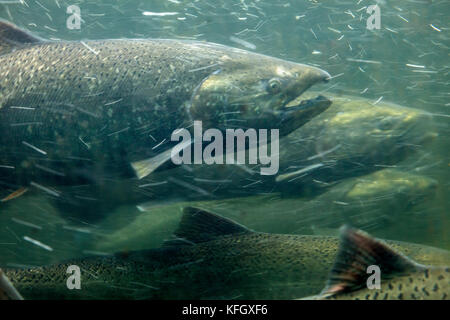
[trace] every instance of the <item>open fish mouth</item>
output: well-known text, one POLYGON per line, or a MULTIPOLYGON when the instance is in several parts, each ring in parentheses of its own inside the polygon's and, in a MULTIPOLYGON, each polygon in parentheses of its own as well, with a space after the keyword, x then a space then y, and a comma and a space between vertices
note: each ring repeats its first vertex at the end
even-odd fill
POLYGON ((281 135, 286 135, 302 126, 311 120, 316 116, 327 110, 332 103, 332 101, 325 97, 320 95, 311 99, 300 100, 300 98, 297 98, 287 104, 278 111, 278 116, 281 120, 279 126, 281 131, 281 135))
POLYGON ((327 104, 331 105, 331 100, 330 100, 324 96, 320 95, 316 97, 310 99, 300 100, 300 96, 295 99, 292 100, 282 107, 281 111, 286 112, 293 112, 301 110, 306 110, 317 106, 318 105, 325 105, 327 104))
POLYGON ((283 118, 287 118, 298 115, 303 115, 308 114, 312 117, 317 115, 321 113, 327 109, 331 105, 332 101, 322 95, 318 95, 318 96, 314 98, 301 100, 300 96, 293 100, 289 102, 284 106, 280 109, 278 111, 282 114, 283 118))

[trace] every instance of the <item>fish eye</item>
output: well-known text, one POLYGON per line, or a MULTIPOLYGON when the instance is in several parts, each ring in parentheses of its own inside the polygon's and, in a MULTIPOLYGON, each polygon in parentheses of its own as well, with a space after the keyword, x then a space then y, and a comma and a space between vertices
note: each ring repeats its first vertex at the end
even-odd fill
POLYGON ((275 94, 281 91, 281 84, 282 86, 280 79, 276 78, 273 78, 268 81, 267 89, 269 93, 274 94, 275 94))
POLYGON ((396 119, 392 117, 386 117, 380 120, 379 121, 377 125, 378 129, 383 130, 388 130, 392 129, 395 125, 396 121, 395 121, 396 119))

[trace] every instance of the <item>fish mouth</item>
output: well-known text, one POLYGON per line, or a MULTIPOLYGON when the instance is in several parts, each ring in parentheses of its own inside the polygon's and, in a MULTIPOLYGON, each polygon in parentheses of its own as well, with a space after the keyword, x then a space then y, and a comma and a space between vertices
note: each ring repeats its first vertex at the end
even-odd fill
POLYGON ((286 104, 281 108, 281 111, 286 112, 293 112, 301 110, 307 110, 307 109, 315 107, 319 105, 328 104, 326 103, 331 104, 331 100, 322 95, 318 95, 317 97, 309 99, 301 100, 299 96, 286 104))
POLYGON ((294 99, 289 102, 278 111, 287 116, 296 114, 300 113, 303 114, 307 112, 313 111, 314 115, 318 115, 320 113, 324 111, 331 105, 332 101, 324 96, 320 95, 314 98, 301 100, 300 96, 294 99))
POLYGON ((301 100, 297 98, 287 104, 278 111, 281 120, 280 125, 281 134, 286 135, 302 126, 324 111, 327 110, 332 103, 332 101, 322 95, 318 95, 317 97, 310 99, 301 100))

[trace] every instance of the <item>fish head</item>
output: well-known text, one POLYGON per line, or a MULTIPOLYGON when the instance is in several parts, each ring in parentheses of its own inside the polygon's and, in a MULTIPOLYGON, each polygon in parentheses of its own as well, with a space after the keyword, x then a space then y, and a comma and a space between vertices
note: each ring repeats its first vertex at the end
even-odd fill
POLYGON ((309 137, 314 145, 312 154, 325 154, 318 160, 340 161, 354 167, 355 162, 361 163, 368 167, 388 165, 393 165, 403 160, 413 153, 422 149, 434 140, 438 135, 433 129, 432 117, 422 110, 405 107, 382 101, 376 104, 370 100, 357 97, 345 96, 332 97, 333 104, 331 108, 298 131, 293 132, 290 136, 309 137))
POLYGON ((413 208, 433 198, 436 194, 438 183, 435 179, 423 175, 392 169, 384 169, 367 176, 361 177, 358 181, 346 194, 346 201, 357 203, 362 201, 372 205, 377 208, 372 214, 376 214, 376 212, 397 212, 402 213, 399 215, 390 214, 388 219, 396 220, 394 219, 404 218, 403 213, 410 214, 413 208))
MULTIPOLYGON (((303 193, 315 192, 326 189, 330 184, 312 183, 304 183, 313 179, 323 182, 334 182, 351 177, 360 176, 388 167, 394 166, 416 152, 426 152, 426 147, 438 136, 434 129, 435 126, 430 115, 422 110, 405 107, 383 101, 378 102, 360 97, 328 93, 327 95, 333 102, 330 108, 302 127, 292 132, 280 142, 280 171, 287 174, 277 177, 279 183, 288 181, 285 177, 302 186, 303 193), (300 168, 300 170, 290 168, 300 168)), ((303 93, 303 99, 314 97, 318 94, 310 91, 303 93)), ((293 190, 291 182, 286 187, 286 192, 293 190)))
MULTIPOLYGON (((372 117, 372 123, 368 120, 364 121, 367 128, 368 137, 374 141, 378 151, 383 145, 384 153, 380 163, 394 164, 429 145, 438 136, 433 127, 433 123, 431 115, 422 110, 404 107, 391 103, 385 103, 378 106, 374 106, 369 112, 373 115, 368 115, 367 118, 372 117)), ((368 156, 378 160, 373 153, 368 153, 368 156)))
POLYGON ((208 126, 221 129, 232 128, 279 129, 281 135, 285 135, 304 124, 308 121, 328 108, 332 102, 321 96, 321 97, 298 101, 296 105, 288 104, 300 96, 313 85, 322 82, 326 82, 331 77, 328 73, 318 68, 251 53, 247 53, 231 58, 227 56, 222 57, 222 62, 217 70, 204 79, 194 92, 189 110, 193 120, 202 120, 208 126))

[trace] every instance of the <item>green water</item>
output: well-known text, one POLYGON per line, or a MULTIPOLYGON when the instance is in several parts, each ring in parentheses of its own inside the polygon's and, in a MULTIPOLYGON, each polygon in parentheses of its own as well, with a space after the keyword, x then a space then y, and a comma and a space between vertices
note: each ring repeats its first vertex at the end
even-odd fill
MULTIPOLYGON (((429 245, 450 250, 450 187, 449 90, 449 27, 450 1, 357 1, 219 0, 99 1, 25 0, 21 1, 0 1, 0 17, 45 39, 58 40, 85 40, 123 38, 168 38, 210 41, 310 65, 318 66, 333 75, 331 81, 317 90, 367 98, 375 105, 388 100, 402 106, 423 110, 432 114, 433 123, 428 130, 439 134, 432 144, 420 146, 418 152, 389 167, 437 180, 437 185, 431 194, 411 205, 385 208, 381 205, 372 215, 378 216, 401 215, 401 219, 366 230, 379 237, 429 245), (366 6, 379 3, 381 11, 381 30, 366 29, 366 6), (69 5, 77 5, 81 10, 81 29, 69 30, 65 24, 70 15, 65 11, 69 5), (399 207, 402 212, 391 212, 399 207)), ((64 204, 57 206, 44 195, 28 195, 0 204, 0 265, 10 266, 47 264, 96 252, 112 252, 124 249, 137 249, 157 247, 177 226, 181 208, 186 204, 187 199, 168 190, 166 196, 159 197, 150 207, 143 211, 136 207, 137 203, 112 207, 105 218, 94 222, 80 219, 76 212, 64 210, 64 204), (24 240, 25 236, 47 245, 47 249, 24 240)), ((238 198, 240 188, 249 182, 237 186, 232 205, 222 202, 205 204, 218 212, 267 232, 283 230, 285 220, 264 219, 270 208, 279 212, 288 211, 315 197, 295 196, 295 190, 291 190, 289 199, 278 199, 274 207, 271 196, 263 197, 259 202, 247 197, 238 198), (259 205, 262 213, 249 222, 235 211, 256 210, 259 205)), ((336 234, 335 230, 298 231, 320 234, 336 234)), ((381 147, 377 152, 386 152, 381 147)))

